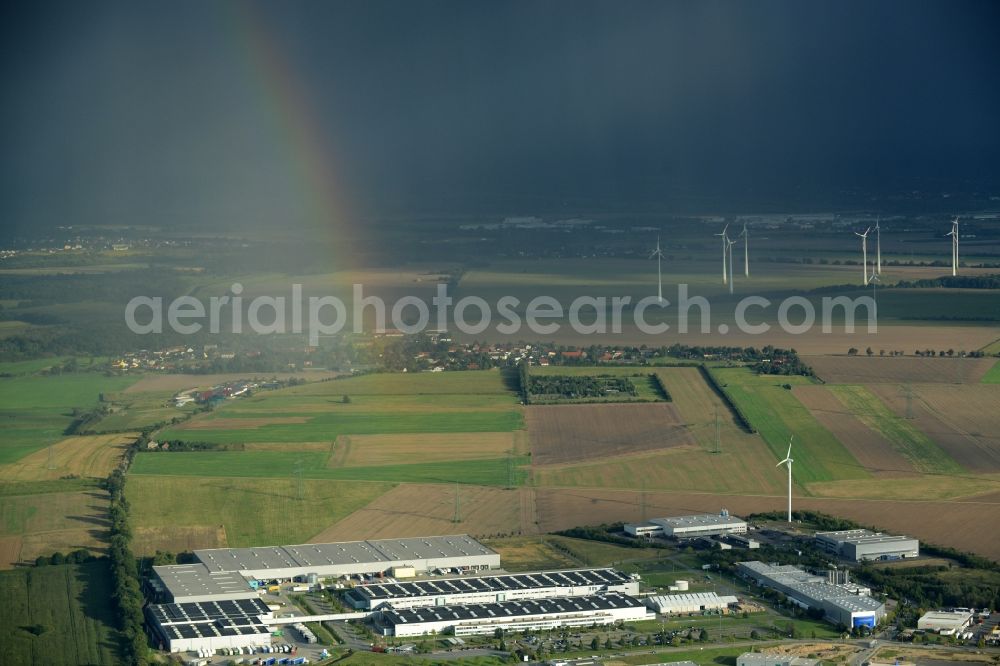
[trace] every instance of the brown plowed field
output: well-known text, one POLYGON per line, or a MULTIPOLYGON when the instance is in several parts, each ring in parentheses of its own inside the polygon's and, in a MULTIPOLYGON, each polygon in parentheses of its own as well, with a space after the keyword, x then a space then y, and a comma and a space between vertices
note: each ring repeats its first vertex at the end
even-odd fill
MULTIPOLYGON (((910 386, 913 393, 912 406, 913 423, 959 464, 973 472, 989 473, 1000 471, 1000 385, 985 384, 959 386, 925 385, 910 386)), ((901 387, 892 385, 877 385, 870 388, 895 412, 903 417, 906 413, 906 399, 901 387)))
MULTIPOLYGON (((815 510, 852 519, 860 523, 914 536, 927 541, 977 553, 995 559, 1000 559, 1000 541, 995 537, 1000 530, 1000 499, 973 498, 954 501, 911 501, 802 498, 795 497, 793 507, 815 510)), ((634 520, 640 515, 640 493, 635 491, 618 491, 579 488, 575 489, 538 489, 537 494, 540 530, 544 532, 578 526, 634 520)), ((682 515, 686 513, 713 512, 726 508, 736 515, 762 511, 782 510, 787 499, 781 495, 771 496, 724 495, 685 493, 647 493, 646 502, 647 515, 682 515)))
POLYGON ((867 470, 880 477, 896 477, 912 475, 917 472, 904 456, 894 449, 891 442, 879 433, 871 429, 845 408, 842 402, 825 387, 820 385, 798 385, 793 388, 793 394, 805 406, 821 425, 831 432, 867 470))
POLYGON ((429 534, 467 533, 479 536, 504 535, 526 532, 535 534, 537 527, 533 524, 522 524, 523 517, 533 517, 534 511, 530 505, 533 498, 521 498, 525 489, 509 490, 476 486, 459 486, 420 484, 401 484, 363 507, 311 538, 310 542, 317 543, 378 538, 423 536, 429 534), (454 522, 456 511, 456 491, 458 495, 459 522, 454 522))
POLYGON ((828 383, 848 384, 939 383, 951 384, 962 383, 977 384, 996 362, 995 358, 901 357, 879 356, 867 357, 863 352, 858 356, 820 356, 809 358, 808 363, 819 377, 828 383))
POLYGON ((647 404, 607 404, 532 406, 525 409, 533 463, 539 465, 573 462, 695 444, 695 440, 684 425, 675 407, 665 403, 647 404))

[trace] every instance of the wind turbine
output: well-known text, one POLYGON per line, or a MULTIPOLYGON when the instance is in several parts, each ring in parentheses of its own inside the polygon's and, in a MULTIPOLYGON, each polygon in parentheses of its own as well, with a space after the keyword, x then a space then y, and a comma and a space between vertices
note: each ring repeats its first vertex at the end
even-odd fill
POLYGON ((788 472, 788 522, 792 523, 792 466, 793 460, 791 457, 791 446, 794 435, 790 436, 788 452, 785 458, 776 465, 777 468, 786 463, 788 472))
POLYGON ((867 238, 871 229, 870 227, 862 234, 856 232, 854 233, 862 239, 862 244, 863 260, 862 264, 863 268, 863 283, 866 287, 869 282, 869 279, 867 269, 867 238))
POLYGON ((874 312, 875 316, 875 323, 877 329, 878 317, 877 290, 877 286, 880 282, 880 278, 875 274, 873 273, 870 280, 872 285, 873 291, 874 312))
POLYGON ((957 216, 956 216, 952 223, 952 230, 945 236, 952 236, 952 275, 957 276, 958 259, 959 253, 958 249, 959 239, 959 232, 958 228, 959 220, 957 216))
POLYGON ((733 268, 734 264, 732 254, 732 246, 736 244, 736 241, 728 239, 728 236, 725 240, 727 244, 729 268, 729 293, 733 295, 734 289, 733 268))
POLYGON ((722 233, 713 235, 722 237, 722 268, 723 284, 728 284, 727 265, 728 239, 727 232, 729 224, 727 223, 722 233))
POLYGON ((650 258, 657 257, 658 283, 658 300, 661 304, 663 302, 662 289, 662 283, 661 262, 663 255, 663 253, 660 247, 660 241, 658 235, 655 249, 650 253, 650 258))
POLYGON ((740 235, 744 238, 744 274, 747 279, 749 276, 749 256, 748 249, 749 239, 749 235, 746 223, 744 223, 742 231, 740 235))
POLYGON ((882 270, 881 258, 880 239, 880 215, 877 218, 875 229, 876 233, 877 253, 877 265, 876 271, 873 275, 877 274, 881 276, 882 270))

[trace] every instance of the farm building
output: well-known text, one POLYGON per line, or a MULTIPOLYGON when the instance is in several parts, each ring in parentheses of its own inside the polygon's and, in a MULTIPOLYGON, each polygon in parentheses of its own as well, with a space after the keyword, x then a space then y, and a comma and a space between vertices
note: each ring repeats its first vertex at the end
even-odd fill
POLYGON ((358 609, 374 609, 390 604, 394 609, 476 603, 487 603, 540 598, 586 596, 606 592, 615 592, 631 595, 639 594, 638 582, 623 574, 612 569, 583 569, 428 580, 393 583, 376 583, 354 587, 347 595, 348 600, 358 609))
POLYGON ((325 578, 349 575, 382 574, 398 567, 413 568, 417 573, 440 568, 455 568, 475 571, 499 568, 501 559, 497 553, 467 535, 442 536, 283 546, 195 550, 195 557, 212 572, 236 572, 245 577, 263 580, 283 580, 314 573, 325 578))
POLYGON ((146 617, 154 637, 154 641, 170 652, 198 651, 204 649, 213 651, 224 648, 254 647, 271 644, 271 634, 266 624, 272 620, 272 612, 258 599, 151 605, 146 608, 146 617))
POLYGON ((972 613, 968 611, 929 611, 919 618, 917 627, 922 630, 939 632, 948 635, 962 631, 972 623, 972 613))
POLYGON ((689 614, 707 611, 724 610, 739 602, 736 596, 722 596, 712 593, 697 593, 662 595, 648 597, 643 600, 644 604, 649 608, 660 614, 689 614))
POLYGON ((619 621, 631 621, 651 619, 654 615, 634 598, 616 593, 610 593, 599 596, 565 597, 493 603, 399 609, 384 609, 377 612, 377 623, 384 635, 403 637, 416 636, 453 631, 454 635, 491 634, 497 629, 516 631, 613 624, 619 621))
POLYGON ((900 559, 919 556, 919 542, 916 538, 888 535, 863 529, 837 531, 817 532, 815 538, 817 545, 826 551, 852 561, 900 559))
POLYGON ((868 589, 858 586, 831 584, 823 577, 811 574, 790 565, 774 566, 757 561, 737 563, 739 574, 763 586, 780 591, 800 607, 821 609, 828 621, 851 628, 863 626, 874 627, 885 614, 885 604, 865 595, 868 589))
POLYGON ((174 603, 188 603, 226 599, 234 600, 257 598, 257 593, 250 586, 245 578, 235 571, 212 572, 203 564, 155 566, 150 582, 156 597, 174 603))

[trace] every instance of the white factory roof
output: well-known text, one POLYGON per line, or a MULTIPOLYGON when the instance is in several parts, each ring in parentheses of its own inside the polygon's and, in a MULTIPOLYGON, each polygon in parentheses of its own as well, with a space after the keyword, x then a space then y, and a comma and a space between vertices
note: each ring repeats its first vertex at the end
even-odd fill
POLYGON ((198 560, 213 571, 238 571, 318 567, 333 565, 371 564, 376 565, 439 558, 457 558, 465 556, 495 555, 494 551, 467 535, 450 535, 445 536, 359 541, 350 542, 242 548, 208 549, 194 551, 198 560))
POLYGON ((691 593, 667 595, 660 595, 649 597, 644 600, 647 606, 653 606, 661 612, 669 612, 673 609, 697 608, 703 606, 711 608, 718 608, 738 603, 738 598, 734 596, 720 596, 712 591, 703 593, 691 593))
POLYGON ((891 542, 909 540, 914 540, 910 537, 897 535, 889 535, 865 529, 856 529, 852 530, 830 531, 816 533, 816 538, 823 538, 837 542, 844 542, 856 544, 865 544, 891 542))
POLYGON ((650 519, 652 523, 674 528, 693 527, 710 527, 722 524, 742 524, 744 521, 733 516, 716 514, 698 514, 694 515, 658 518, 650 519))
POLYGON ((228 571, 212 572, 202 564, 176 565, 154 566, 154 571, 174 599, 182 599, 192 597, 251 595, 255 594, 244 578, 237 573, 228 571))

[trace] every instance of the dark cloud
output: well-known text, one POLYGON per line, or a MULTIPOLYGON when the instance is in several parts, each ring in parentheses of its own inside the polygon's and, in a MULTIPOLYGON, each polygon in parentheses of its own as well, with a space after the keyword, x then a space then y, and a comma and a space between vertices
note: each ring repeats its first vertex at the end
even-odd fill
POLYGON ((183 2, 27 3, 6 5, 3 16, 5 96, 0 121, 4 148, 0 217, 6 228, 72 223, 241 224, 310 221, 318 209, 309 201, 325 183, 351 214, 508 210, 557 205, 667 205, 679 193, 740 197, 751 191, 774 196, 792 189, 821 192, 849 186, 883 190, 934 183, 936 187, 995 186, 1000 178, 1000 88, 995 84, 1000 6, 993 2, 898 2, 877 2, 301 2, 227 3, 183 2), (315 155, 325 156, 333 171, 318 171, 315 155))

